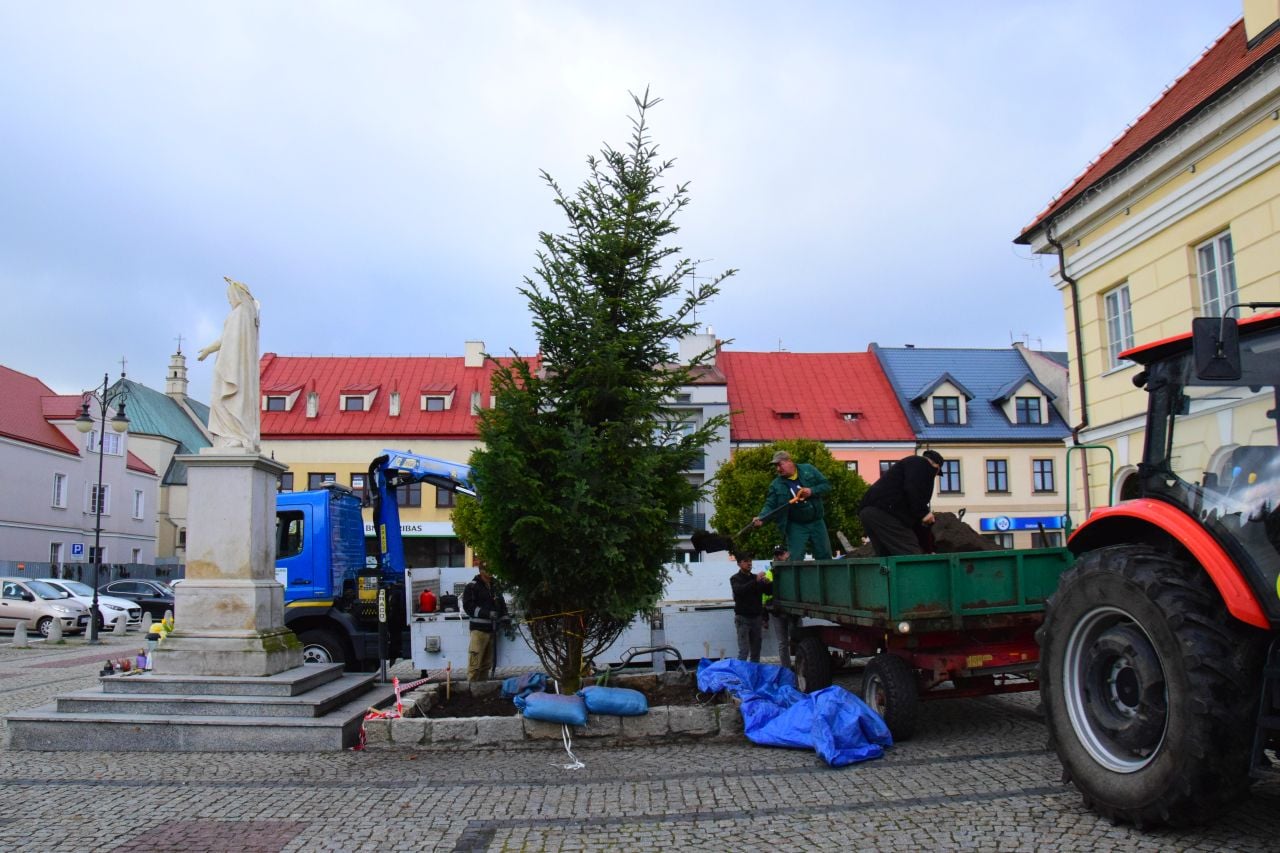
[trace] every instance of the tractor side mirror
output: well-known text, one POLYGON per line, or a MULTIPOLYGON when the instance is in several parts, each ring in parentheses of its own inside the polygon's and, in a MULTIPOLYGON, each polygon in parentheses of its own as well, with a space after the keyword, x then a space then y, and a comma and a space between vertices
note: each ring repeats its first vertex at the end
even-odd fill
POLYGON ((1195 372, 1198 379, 1231 381, 1241 379, 1242 371, 1238 326, 1235 318, 1199 317, 1192 320, 1192 337, 1195 372))

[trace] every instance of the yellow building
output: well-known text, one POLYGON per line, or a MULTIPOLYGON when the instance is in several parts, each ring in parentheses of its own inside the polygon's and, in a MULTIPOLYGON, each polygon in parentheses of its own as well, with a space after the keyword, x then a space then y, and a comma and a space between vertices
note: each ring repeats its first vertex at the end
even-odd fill
MULTIPOLYGON (((1072 460, 1073 513, 1129 497, 1142 450, 1147 394, 1132 384, 1139 368, 1120 356, 1126 349, 1190 331, 1193 316, 1220 316, 1237 303, 1280 301, 1280 4, 1274 0, 1246 0, 1244 15, 1068 188, 1028 225, 1015 241, 1059 259, 1053 282, 1062 294, 1068 334, 1074 438, 1083 444, 1104 444, 1114 451, 1115 483, 1110 485, 1107 453, 1090 451, 1088 471, 1072 460)), ((1255 402, 1213 413, 1203 428, 1218 431, 1226 448, 1244 440, 1260 407, 1255 402)), ((1252 311, 1241 307, 1232 316, 1248 316, 1252 311)))

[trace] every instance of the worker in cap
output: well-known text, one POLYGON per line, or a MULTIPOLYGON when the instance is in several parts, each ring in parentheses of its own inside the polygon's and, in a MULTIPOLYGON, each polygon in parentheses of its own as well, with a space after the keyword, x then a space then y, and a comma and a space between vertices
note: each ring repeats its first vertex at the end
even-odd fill
MULTIPOLYGON (((792 617, 778 609, 774 603, 773 591, 762 598, 765 606, 766 619, 771 615, 773 628, 777 643, 780 667, 791 668, 790 643, 790 636, 792 624, 792 617)), ((774 563, 789 561, 790 557, 785 545, 776 545, 773 549, 773 557, 769 567, 764 573, 764 577, 769 583, 772 591, 774 563)))
POLYGON ((796 463, 787 451, 779 450, 773 454, 770 464, 776 474, 770 485, 763 508, 751 523, 756 527, 762 526, 765 518, 772 518, 778 526, 787 549, 794 558, 802 559, 804 554, 810 553, 817 559, 823 560, 832 558, 830 541, 825 522, 823 498, 831 489, 829 482, 815 466, 805 463, 796 463))
POLYGON ((892 464, 865 493, 859 512, 859 518, 877 556, 921 554, 925 551, 921 544, 922 534, 936 521, 930 507, 935 481, 941 474, 946 461, 938 451, 930 449, 917 456, 908 456, 892 464))

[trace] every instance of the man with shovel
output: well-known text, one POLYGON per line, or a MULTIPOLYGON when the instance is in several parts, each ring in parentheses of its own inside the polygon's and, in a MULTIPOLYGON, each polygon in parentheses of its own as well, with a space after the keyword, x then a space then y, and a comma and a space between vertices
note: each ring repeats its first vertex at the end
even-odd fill
POLYGON ((780 529, 788 551, 796 559, 802 559, 806 552, 811 553, 815 559, 824 560, 831 559, 830 540, 825 522, 822 496, 828 494, 831 488, 826 478, 815 466, 805 463, 795 463, 787 451, 779 450, 773 455, 771 463, 777 474, 771 484, 761 513, 752 520, 752 526, 759 527, 771 516, 780 529))

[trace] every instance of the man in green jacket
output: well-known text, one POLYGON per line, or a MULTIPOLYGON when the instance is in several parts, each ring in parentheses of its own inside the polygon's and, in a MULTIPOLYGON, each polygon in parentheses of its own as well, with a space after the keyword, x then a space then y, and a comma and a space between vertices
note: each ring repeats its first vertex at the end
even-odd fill
POLYGON ((761 527, 765 518, 772 516, 779 527, 788 550, 794 559, 802 559, 805 553, 812 553, 816 559, 831 559, 830 541, 825 522, 822 496, 830 493, 830 484, 817 468, 807 463, 795 463, 788 452, 780 450, 773 455, 771 464, 777 473, 770 486, 763 509, 752 521, 755 527, 761 527))

